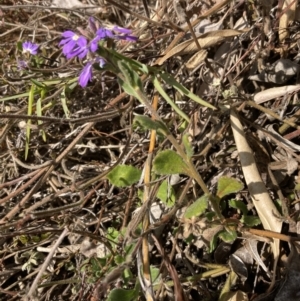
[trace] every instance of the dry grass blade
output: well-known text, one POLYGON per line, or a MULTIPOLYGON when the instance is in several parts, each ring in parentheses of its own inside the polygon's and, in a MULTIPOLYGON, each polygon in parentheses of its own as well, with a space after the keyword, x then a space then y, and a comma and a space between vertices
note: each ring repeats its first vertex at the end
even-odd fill
POLYGON ((165 255, 165 253, 158 240, 153 234, 152 237, 156 246, 162 257, 165 265, 168 271, 171 276, 174 283, 174 293, 175 301, 183 301, 186 299, 186 295, 185 297, 184 294, 180 280, 178 276, 178 274, 175 268, 170 261, 169 257, 165 255))
POLYGON ((260 104, 275 98, 286 95, 287 94, 295 92, 300 90, 300 85, 290 85, 286 86, 278 87, 267 89, 263 91, 256 93, 254 97, 254 101, 258 104, 260 104))
POLYGON ((64 229, 59 237, 53 246, 42 266, 38 274, 32 284, 27 296, 29 299, 34 296, 34 294, 37 288, 39 280, 40 280, 47 268, 50 263, 51 260, 54 255, 55 252, 58 247, 62 242, 64 238, 68 235, 69 230, 68 229, 64 229))
MULTIPOLYGON (((142 253, 143 275, 143 279, 145 287, 145 295, 148 301, 155 300, 152 285, 150 265, 149 250, 148 235, 144 235, 142 239, 142 253)), ((152 160, 153 156, 153 152, 155 148, 156 132, 155 130, 151 130, 151 137, 149 147, 148 157, 146 161, 145 171, 144 178, 144 182, 145 186, 144 187, 143 202, 144 204, 149 201, 150 196, 151 168, 152 160)), ((143 232, 147 232, 148 228, 149 228, 150 222, 149 212, 147 211, 143 218, 143 232)), ((152 106, 155 111, 158 105, 158 94, 155 94, 152 106)), ((151 118, 154 120, 154 117, 151 118)))
POLYGON ((282 43, 284 39, 288 38, 289 34, 288 27, 289 24, 294 21, 295 17, 296 9, 298 1, 299 0, 285 0, 283 1, 282 14, 279 21, 279 39, 282 43))
MULTIPOLYGON (((215 45, 223 41, 227 38, 234 37, 239 35, 248 31, 248 30, 243 31, 230 29, 226 29, 224 30, 219 30, 211 32, 206 33, 197 38, 198 41, 201 48, 205 49, 215 45)), ((198 48, 194 40, 195 39, 190 39, 176 46, 165 54, 166 55, 159 60, 159 65, 163 64, 166 60, 176 55, 192 54, 198 50, 198 48)))
POLYGON ((271 199, 258 171, 252 151, 246 139, 242 124, 241 124, 235 111, 231 109, 231 125, 239 155, 245 179, 255 206, 258 212, 264 227, 266 229, 279 232, 281 231, 282 222, 280 222, 276 216, 280 216, 278 211, 271 199))
MULTIPOLYGON (((236 112, 231 109, 230 116, 232 129, 241 164, 245 180, 254 205, 257 211, 263 225, 266 230, 271 230, 275 232, 281 232, 282 222, 278 218, 280 215, 277 209, 272 201, 268 192, 262 180, 256 165, 253 153, 246 139, 242 124, 241 123, 236 112)), ((279 256, 279 239, 274 239, 272 246, 274 257, 274 267, 276 267, 279 256)), ((274 273, 273 277, 275 277, 275 268, 274 273)), ((275 279, 273 278, 273 284, 275 279)))
POLYGON ((195 54, 187 61, 185 65, 187 69, 193 69, 200 65, 200 63, 204 62, 207 57, 207 50, 200 50, 195 54))

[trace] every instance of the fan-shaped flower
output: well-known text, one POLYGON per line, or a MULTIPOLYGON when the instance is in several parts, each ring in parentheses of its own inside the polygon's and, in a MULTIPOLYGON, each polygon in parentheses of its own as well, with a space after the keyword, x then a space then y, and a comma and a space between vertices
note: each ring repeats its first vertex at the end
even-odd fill
POLYGON ((79 83, 82 88, 86 87, 88 83, 92 78, 92 63, 90 62, 88 62, 82 70, 79 77, 79 83))
POLYGON ((39 47, 37 44, 26 41, 22 43, 23 52, 25 53, 27 52, 31 54, 32 55, 36 55, 39 47))
POLYGON ((77 41, 77 45, 73 48, 73 50, 67 53, 66 56, 69 59, 74 58, 72 57, 78 56, 78 58, 83 59, 87 54, 89 50, 88 47, 88 43, 86 38, 82 36, 80 36, 77 41))
POLYGON ((67 56, 70 52, 72 52, 75 47, 77 44, 78 39, 81 37, 77 35, 77 34, 72 31, 66 31, 62 34, 63 38, 59 44, 59 46, 65 45, 63 47, 63 54, 67 56))

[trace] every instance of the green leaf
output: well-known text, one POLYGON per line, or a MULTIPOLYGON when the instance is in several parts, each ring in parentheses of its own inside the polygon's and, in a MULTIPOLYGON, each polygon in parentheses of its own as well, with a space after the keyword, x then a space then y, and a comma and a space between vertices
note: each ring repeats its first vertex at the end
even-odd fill
POLYGON ((167 207, 171 207, 174 206, 176 198, 175 196, 175 192, 172 186, 168 184, 168 180, 164 180, 161 184, 158 190, 157 194, 157 198, 161 200, 167 207))
POLYGON ((152 282, 153 285, 161 283, 161 278, 160 269, 153 266, 150 266, 150 271, 152 282))
POLYGON ((109 264, 107 263, 110 262, 110 256, 105 257, 99 258, 100 257, 94 258, 92 257, 90 260, 91 263, 94 270, 99 271, 99 267, 100 268, 109 264))
POLYGON ((141 64, 141 66, 140 70, 145 74, 149 74, 150 71, 148 66, 144 64, 141 64))
MULTIPOLYGON (((63 79, 50 79, 49 80, 45 80, 44 79, 43 84, 48 87, 52 86, 55 86, 60 84, 65 81, 61 80, 63 79)), ((76 78, 69 79, 68 82, 69 83, 74 82, 78 83, 78 77, 74 77, 76 78)))
POLYGON ((70 118, 70 112, 67 105, 66 92, 66 86, 65 86, 60 95, 61 102, 62 104, 63 110, 67 119, 70 118))
MULTIPOLYGON (((42 116, 42 101, 45 97, 47 92, 47 89, 45 88, 43 89, 41 89, 40 95, 42 96, 37 100, 36 107, 36 112, 37 116, 42 116)), ((46 134, 44 130, 42 128, 40 131, 42 135, 43 140, 46 142, 46 134)), ((37 121, 38 125, 42 125, 43 123, 43 121, 41 120, 39 120, 37 121)))
POLYGON ((33 236, 35 235, 31 236, 32 241, 36 243, 40 242, 41 240, 42 239, 38 236, 33 236))
POLYGON ((171 150, 164 150, 166 151, 161 151, 155 158, 153 162, 153 170, 158 174, 163 175, 180 174, 184 174, 188 175, 189 173, 189 168, 188 166, 180 156, 175 152, 171 150))
POLYGON ((132 256, 130 255, 135 251, 136 247, 136 243, 132 243, 130 244, 126 244, 124 247, 124 249, 126 256, 130 256, 128 255, 132 256))
POLYGON ((18 237, 20 241, 23 245, 25 245, 29 242, 28 239, 27 235, 21 235, 18 237))
POLYGON ((225 231, 222 231, 218 233, 218 237, 222 239, 225 242, 232 242, 237 238, 237 234, 236 231, 229 231, 223 230, 225 231))
POLYGON ((78 82, 76 81, 77 82, 72 82, 70 81, 69 83, 65 85, 65 89, 66 91, 64 92, 69 93, 70 93, 78 86, 78 82))
POLYGON ((193 155, 194 154, 192 146, 189 140, 189 134, 185 133, 187 134, 184 134, 182 140, 185 150, 186 153, 189 158, 191 158, 193 155))
POLYGON ((134 72, 132 68, 130 68, 126 62, 122 60, 119 60, 117 63, 119 68, 123 75, 125 79, 125 82, 129 83, 132 87, 135 87, 135 83, 134 72))
POLYGON ((143 200, 143 197, 144 191, 140 189, 138 189, 137 194, 139 200, 143 200))
POLYGON ((135 89, 138 89, 143 90, 142 83, 142 82, 139 75, 134 71, 133 66, 130 65, 130 63, 124 60, 118 60, 118 66, 124 77, 126 82, 132 87, 135 89))
POLYGON ((42 89, 45 89, 46 87, 46 85, 45 84, 38 81, 32 78, 29 80, 36 86, 42 89))
MULTIPOLYGON (((25 151, 25 160, 27 159, 29 151, 29 145, 31 130, 31 119, 28 119, 27 121, 26 134, 25 151)), ((27 112, 28 116, 31 116, 32 114, 32 110, 34 99, 35 89, 35 85, 32 85, 29 93, 28 102, 28 108, 27 112)))
POLYGON ((209 220, 207 221, 212 222, 216 216, 216 213, 214 212, 206 212, 205 217, 209 220))
POLYGON ((207 102, 202 99, 193 93, 191 92, 178 82, 177 82, 175 78, 169 74, 162 72, 160 75, 166 83, 167 83, 172 86, 179 91, 196 102, 206 107, 216 110, 216 109, 214 106, 207 102))
POLYGON ((140 179, 142 172, 138 169, 132 166, 128 165, 118 165, 118 166, 114 168, 111 172, 108 173, 107 177, 112 184, 118 187, 127 187, 135 183, 140 179))
POLYGON ((300 189, 300 183, 297 183, 295 186, 294 190, 295 190, 299 191, 300 189))
POLYGON ((185 121, 183 122, 182 122, 178 128, 178 131, 181 133, 183 133, 187 128, 189 126, 189 122, 185 121))
POLYGON ((124 91, 128 94, 137 98, 138 98, 138 96, 136 90, 129 84, 131 83, 126 82, 119 78, 118 77, 118 81, 119 83, 122 87, 124 91))
POLYGON ((242 215, 247 215, 248 211, 246 204, 245 204, 241 201, 233 199, 228 202, 228 203, 230 207, 241 210, 241 212, 244 214, 242 215))
POLYGON ((275 206, 281 215, 283 215, 282 212, 282 204, 281 200, 277 198, 278 199, 276 199, 273 201, 275 206))
MULTIPOLYGON (((37 100, 36 105, 36 115, 40 117, 42 116, 42 100, 43 96, 42 94, 44 93, 41 93, 41 97, 37 100)), ((40 130, 41 133, 44 141, 46 141, 46 134, 44 130, 40 130)), ((42 120, 38 120, 37 122, 39 125, 43 124, 43 121, 42 120)))
POLYGON ((107 259, 105 258, 91 258, 90 263, 91 264, 83 265, 84 268, 84 266, 87 267, 83 270, 87 271, 89 270, 92 272, 93 276, 99 278, 103 276, 103 271, 102 267, 106 265, 107 259))
POLYGON ((118 254, 114 257, 115 264, 116 263, 118 265, 119 265, 125 262, 125 261, 124 257, 118 254))
POLYGON ((22 52, 23 50, 23 45, 22 47, 23 42, 22 41, 18 41, 16 46, 18 50, 22 52))
POLYGON ((218 180, 218 184, 217 195, 220 199, 227 195, 238 192, 238 191, 242 190, 244 186, 243 185, 242 183, 235 179, 227 177, 222 177, 218 180))
POLYGON ((261 224, 261 220, 257 216, 253 216, 243 215, 242 219, 241 217, 241 222, 245 224, 245 225, 249 227, 253 227, 261 224))
POLYGON ((198 199, 186 209, 184 216, 184 217, 189 219, 190 218, 194 217, 199 216, 207 209, 208 205, 208 196, 204 195, 198 199))
POLYGON ((138 293, 136 289, 128 290, 123 289, 119 288, 115 288, 110 292, 108 296, 107 301, 121 301, 119 300, 126 301, 130 301, 134 300, 138 297, 138 293))
POLYGON ((129 268, 125 268, 123 272, 123 275, 122 275, 124 282, 124 284, 128 285, 129 281, 132 280, 133 276, 133 274, 129 268))
POLYGON ((109 49, 102 46, 104 45, 99 45, 99 47, 97 53, 101 56, 105 58, 107 62, 111 62, 109 63, 114 66, 118 64, 118 61, 122 61, 127 63, 129 64, 131 69, 137 70, 142 72, 146 72, 148 74, 152 68, 147 66, 143 64, 138 61, 131 59, 127 57, 112 49, 109 49))
POLYGON ((182 117, 185 121, 189 123, 190 121, 189 117, 182 111, 179 108, 171 98, 170 98, 161 85, 157 77, 153 77, 152 81, 156 89, 159 93, 166 101, 174 110, 178 115, 182 117))
POLYGON ((3 102, 4 101, 16 99, 17 100, 23 97, 25 97, 29 96, 30 92, 26 92, 24 93, 16 94, 11 96, 3 97, 0 99, 0 102, 3 102))
POLYGON ((109 227, 106 232, 107 235, 106 235, 109 240, 111 241, 115 241, 117 240, 119 235, 119 231, 112 227, 109 227))
POLYGON ((133 127, 136 128, 136 127, 140 127, 144 130, 155 130, 159 132, 161 132, 165 134, 167 131, 167 130, 164 124, 158 121, 152 120, 150 117, 142 115, 135 115, 133 123, 133 127))
POLYGON ((214 251, 217 245, 218 235, 218 233, 216 233, 210 241, 210 243, 208 252, 211 253, 214 251))

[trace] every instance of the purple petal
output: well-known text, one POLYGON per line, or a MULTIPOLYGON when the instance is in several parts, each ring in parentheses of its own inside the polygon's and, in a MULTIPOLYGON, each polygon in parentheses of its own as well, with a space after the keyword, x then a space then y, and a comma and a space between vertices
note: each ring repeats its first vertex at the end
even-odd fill
POLYGON ((95 19, 92 17, 90 17, 89 20, 89 26, 92 32, 95 33, 96 33, 97 29, 96 22, 95 24, 95 19))
POLYGON ((37 54, 37 51, 39 47, 39 45, 26 41, 22 43, 23 52, 28 52, 33 55, 37 54))
POLYGON ((80 36, 77 41, 77 45, 80 47, 86 47, 87 43, 88 43, 86 38, 82 36, 80 36))
POLYGON ((82 88, 86 87, 88 83, 92 78, 92 63, 88 62, 84 68, 82 70, 79 77, 79 83, 82 88))
POLYGON ((72 31, 66 31, 62 33, 62 36, 66 38, 74 38, 72 37, 76 35, 77 34, 72 31))
POLYGON ((73 58, 77 56, 82 53, 82 50, 79 48, 74 48, 74 50, 66 54, 66 58, 69 59, 73 58))
POLYGON ((25 42, 24 41, 22 45, 23 49, 25 49, 26 50, 30 48, 31 43, 26 41, 25 42))
POLYGON ((128 34, 131 34, 132 32, 132 30, 116 26, 115 27, 114 25, 113 30, 120 33, 128 34))
POLYGON ((67 59, 71 59, 77 56, 78 53, 74 51, 75 52, 71 52, 67 54, 65 54, 65 55, 67 59))
POLYGON ((99 63, 100 68, 104 68, 103 67, 106 63, 106 62, 102 57, 98 57, 96 60, 97 63, 99 63))
POLYGON ((136 42, 138 39, 138 37, 129 35, 127 36, 126 36, 125 40, 130 41, 136 42))
POLYGON ((84 48, 86 49, 81 49, 81 52, 77 54, 78 58, 82 59, 85 58, 88 52, 88 48, 84 48))
POLYGON ((104 59, 102 59, 99 63, 99 65, 102 69, 106 63, 104 59))
POLYGON ((24 60, 17 60, 17 65, 19 70, 23 70, 27 68, 28 67, 28 63, 24 60))
POLYGON ((59 46, 61 46, 65 44, 71 40, 69 39, 64 39, 60 41, 59 46))
POLYGON ((138 39, 137 37, 129 35, 119 36, 120 35, 114 37, 116 37, 116 38, 124 40, 136 42, 138 39))
POLYGON ((88 52, 87 39, 83 37, 81 37, 77 40, 77 44, 75 48, 71 51, 66 54, 67 58, 69 59, 74 57, 77 56, 81 59, 82 59, 86 56, 88 52))
MULTIPOLYGON (((59 46, 65 45, 66 44, 70 42, 71 43, 70 46, 74 44, 73 48, 75 46, 77 41, 79 38, 79 36, 75 33, 71 31, 67 31, 62 34, 65 38, 61 40, 61 43, 60 41, 59 46)), ((69 50, 70 51, 73 49, 69 50)))
POLYGON ((64 55, 68 55, 74 48, 76 46, 77 42, 73 40, 70 40, 69 42, 64 45, 63 49, 63 53, 64 55))
POLYGON ((98 47, 98 41, 100 40, 99 36, 96 36, 90 43, 90 49, 92 53, 93 51, 93 53, 97 51, 98 47))
POLYGON ((31 54, 37 54, 37 51, 39 46, 37 45, 33 45, 31 49, 31 54))
POLYGON ((109 38, 114 38, 114 35, 112 31, 104 28, 100 28, 99 30, 98 28, 96 35, 97 33, 97 35, 100 39, 104 39, 108 37, 109 38))
POLYGON ((82 59, 87 53, 87 52, 84 54, 82 53, 84 49, 82 48, 88 48, 86 47, 87 43, 87 39, 86 38, 82 36, 78 36, 78 35, 72 32, 68 32, 68 34, 72 33, 72 36, 61 41, 59 45, 64 45, 63 48, 63 54, 69 59, 74 57, 78 55, 78 54, 82 54, 82 59))

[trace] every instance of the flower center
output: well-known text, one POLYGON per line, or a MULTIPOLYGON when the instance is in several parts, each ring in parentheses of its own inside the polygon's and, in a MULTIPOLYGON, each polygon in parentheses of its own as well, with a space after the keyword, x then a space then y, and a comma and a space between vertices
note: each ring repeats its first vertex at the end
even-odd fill
POLYGON ((79 36, 75 34, 74 36, 73 34, 72 40, 77 41, 79 38, 79 36))

